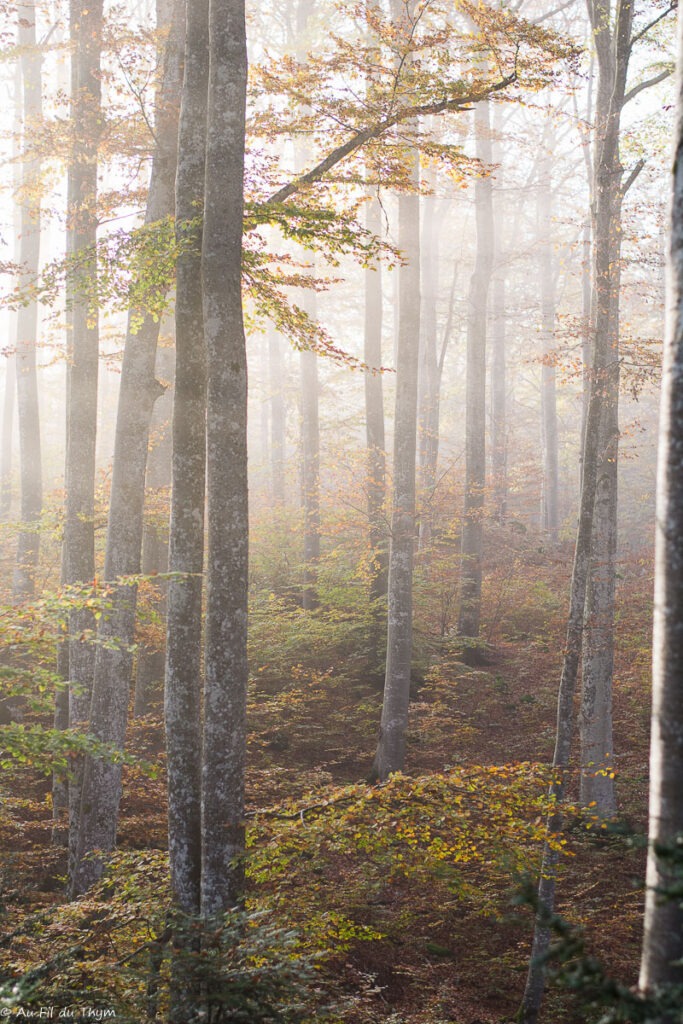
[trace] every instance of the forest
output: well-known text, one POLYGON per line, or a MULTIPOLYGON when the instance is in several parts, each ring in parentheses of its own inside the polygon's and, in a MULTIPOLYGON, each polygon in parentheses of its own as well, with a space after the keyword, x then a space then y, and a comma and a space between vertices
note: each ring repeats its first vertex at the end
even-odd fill
POLYGON ((669 0, 0 0, 0 654, 0 1018, 178 1024, 683 1024, 683 21, 669 0))

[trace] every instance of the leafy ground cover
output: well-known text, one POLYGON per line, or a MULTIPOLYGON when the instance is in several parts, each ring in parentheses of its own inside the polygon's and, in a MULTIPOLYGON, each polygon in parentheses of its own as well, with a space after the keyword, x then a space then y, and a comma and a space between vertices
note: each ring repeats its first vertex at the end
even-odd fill
MULTIPOLYGON (((474 1024, 512 1020, 523 988, 531 931, 531 911, 513 900, 524 880, 538 869, 547 799, 567 576, 566 557, 534 558, 534 586, 521 589, 509 567, 487 577, 488 642, 476 664, 438 624, 443 595, 424 599, 418 619, 417 658, 406 773, 377 788, 367 784, 380 710, 376 647, 366 639, 374 617, 366 608, 356 614, 348 593, 330 597, 315 614, 306 616, 295 603, 264 588, 255 596, 248 812, 246 938, 229 968, 282 995, 282 1019, 339 1021, 351 1024, 474 1024)), ((29 765, 6 767, 0 828, 2 887, 0 954, 4 998, 43 1004, 115 1008, 119 1020, 141 1021, 163 1013, 168 967, 164 768, 160 718, 153 714, 132 722, 129 749, 142 763, 126 764, 118 854, 97 892, 69 906, 62 900, 67 852, 53 843, 49 780, 29 765)), ((626 984, 636 981, 642 911, 644 854, 630 834, 644 833, 647 779, 650 578, 646 566, 636 559, 624 564, 620 588, 619 647, 615 691, 615 755, 621 810, 620 829, 600 829, 588 814, 569 809, 569 830, 554 839, 563 849, 558 912, 585 930, 588 948, 626 984)), ((582 1024, 588 1014, 572 995, 555 986, 549 993, 544 1018, 557 1024, 582 1024)))

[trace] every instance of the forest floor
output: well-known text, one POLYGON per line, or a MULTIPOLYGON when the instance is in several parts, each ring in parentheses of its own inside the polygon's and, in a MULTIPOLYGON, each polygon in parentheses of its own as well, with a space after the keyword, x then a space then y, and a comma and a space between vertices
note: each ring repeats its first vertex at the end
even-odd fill
MULTIPOLYGON (((413 842, 411 868, 395 870, 396 847, 364 855, 357 817, 345 810, 367 783, 382 699, 376 680, 364 677, 362 663, 346 657, 339 663, 294 666, 285 687, 264 659, 254 685, 248 792, 250 813, 266 808, 302 809, 296 841, 267 822, 255 840, 267 848, 248 885, 287 909, 287 922, 305 930, 310 921, 312 946, 321 945, 319 907, 326 905, 326 954, 319 965, 322 999, 336 1006, 327 1019, 362 1024, 385 1021, 395 1024, 481 1024, 513 1020, 523 990, 531 937, 531 910, 511 900, 520 885, 519 871, 481 850, 453 874, 453 866, 422 870, 420 844, 413 842), (324 862, 316 859, 315 843, 326 848, 324 862), (330 921, 337 922, 336 939, 329 938, 330 921), (336 815, 331 826, 326 807, 336 815)), ((549 763, 553 752, 556 698, 562 645, 563 603, 559 600, 548 615, 496 626, 481 665, 467 666, 454 646, 442 643, 427 675, 417 680, 412 705, 406 776, 419 780, 501 766, 549 763)), ((615 753, 621 829, 591 831, 578 816, 570 821, 558 892, 558 913, 585 931, 586 951, 600 959, 612 975, 629 986, 636 983, 642 922, 644 851, 629 835, 645 833, 648 771, 650 575, 636 558, 623 566, 619 595, 617 666, 615 676, 615 753)), ((6 977, 40 956, 41 934, 21 924, 63 904, 66 852, 51 845, 51 814, 48 783, 27 770, 16 774, 0 820, 3 889, 0 925, 0 967, 6 977)), ((161 722, 153 715, 132 723, 130 748, 162 769, 155 779, 136 767, 126 767, 119 844, 136 855, 164 849, 166 829, 161 722)), ((560 985, 552 985, 542 1015, 547 1024, 584 1024, 588 1012, 560 985)), ((546 576, 543 592, 567 592, 567 562, 559 561, 536 571, 546 576)), ((538 866, 539 843, 528 853, 530 869, 538 866)), ((98 951, 114 963, 126 961, 119 946, 116 956, 98 951)), ((471 813, 481 841, 486 824, 471 813)), ((397 817, 387 827, 405 828, 397 817)), ((378 809, 377 836, 384 827, 378 809)))

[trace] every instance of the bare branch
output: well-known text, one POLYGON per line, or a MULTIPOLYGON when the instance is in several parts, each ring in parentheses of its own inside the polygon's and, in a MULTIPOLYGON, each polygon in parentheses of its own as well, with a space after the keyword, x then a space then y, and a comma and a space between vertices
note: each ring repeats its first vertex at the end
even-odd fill
POLYGON ((539 25, 570 7, 574 5, 575 0, 565 0, 565 2, 551 11, 532 20, 528 23, 535 26, 539 25))
POLYGON ((624 105, 634 98, 641 92, 650 87, 655 85, 664 80, 672 74, 673 68, 669 68, 664 70, 656 75, 640 83, 632 88, 625 94, 624 101, 624 105))
POLYGON ((625 196, 628 191, 635 181, 645 165, 645 161, 644 158, 640 158, 631 170, 627 178, 621 187, 621 193, 622 197, 625 196))
POLYGON ((632 49, 634 45, 647 35, 651 30, 657 24, 671 13, 677 9, 677 0, 672 0, 668 7, 642 29, 632 37, 629 43, 629 49, 632 49))
POLYGON ((307 173, 290 182, 268 198, 263 205, 273 205, 284 202, 302 189, 320 180, 329 170, 368 142, 381 136, 387 131, 400 124, 424 116, 438 114, 449 111, 466 111, 471 109, 473 105, 485 99, 490 95, 505 89, 516 81, 518 72, 514 72, 490 86, 483 87, 461 97, 445 98, 434 103, 405 107, 376 124, 357 132, 344 143, 337 147, 307 173))

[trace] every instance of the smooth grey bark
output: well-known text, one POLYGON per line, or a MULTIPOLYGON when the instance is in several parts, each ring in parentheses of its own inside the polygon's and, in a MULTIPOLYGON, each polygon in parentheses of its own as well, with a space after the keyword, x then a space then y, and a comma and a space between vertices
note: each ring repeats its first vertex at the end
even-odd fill
MULTIPOLYGON (((145 479, 152 407, 164 390, 155 377, 155 356, 160 323, 147 315, 135 334, 129 321, 124 351, 119 396, 104 573, 105 580, 111 588, 108 615, 100 618, 90 710, 90 734, 120 750, 124 748, 133 665, 137 585, 124 582, 124 577, 140 573, 145 479)), ((72 869, 70 888, 73 896, 85 892, 101 873, 106 855, 114 848, 121 788, 121 766, 104 760, 88 757, 85 761, 78 825, 75 862, 72 869)), ((145 220, 151 225, 172 214, 176 153, 177 102, 180 85, 182 38, 182 4, 179 0, 168 45, 161 94, 157 106, 156 141, 145 220)))
MULTIPOLYGON (((458 631, 463 637, 477 638, 480 630, 483 541, 483 526, 486 480, 486 362, 487 302, 493 267, 494 226, 493 215, 493 189, 491 177, 487 174, 477 178, 475 184, 475 210, 477 233, 475 266, 471 277, 468 298, 467 329, 467 365, 465 430, 466 442, 465 493, 462 527, 460 601, 458 631)), ((476 155, 487 171, 492 164, 489 100, 484 100, 476 104, 474 113, 476 155)))
MULTIPOLYGON (((302 450, 301 487, 304 518, 303 531, 303 549, 304 571, 302 602, 303 610, 314 610, 318 604, 316 587, 317 571, 321 548, 320 525, 320 445, 319 402, 320 392, 317 354, 311 350, 303 350, 300 356, 301 388, 301 442, 302 450)), ((305 45, 308 26, 314 10, 315 0, 298 0, 296 11, 296 30, 295 49, 299 60, 305 59, 305 45)), ((302 292, 302 308, 314 321, 317 315, 317 297, 314 290, 308 288, 302 292)), ((295 161, 297 172, 305 165, 307 151, 304 143, 298 140, 295 144, 295 161)))
MULTIPOLYGON (((21 601, 33 596, 40 549, 40 520, 42 509, 42 464, 36 354, 38 323, 38 306, 34 297, 18 310, 16 318, 16 374, 21 496, 21 528, 18 538, 12 593, 14 601, 21 601)), ((21 51, 20 63, 23 100, 23 129, 22 194, 20 204, 20 224, 19 261, 22 267, 20 286, 30 286, 35 280, 39 269, 41 218, 39 188, 41 168, 40 158, 29 156, 31 134, 38 127, 42 114, 42 56, 36 42, 35 4, 18 4, 17 11, 19 20, 18 41, 21 51)))
POLYGON ((630 52, 630 33, 633 17, 631 2, 619 6, 613 30, 609 24, 604 28, 604 14, 599 8, 592 17, 601 19, 601 29, 595 35, 598 76, 596 97, 592 197, 592 221, 594 253, 592 307, 593 345, 610 353, 599 379, 602 396, 599 432, 599 464, 590 572, 586 597, 582 666, 582 693, 580 718, 581 766, 580 802, 585 806, 593 805, 594 813, 606 818, 616 814, 617 804, 613 775, 612 702, 618 495, 619 305, 621 246, 621 212, 625 189, 619 151, 620 120, 626 94, 626 81, 630 52))
MULTIPOLYGON (((383 317, 381 264, 368 268, 364 272, 364 360, 367 368, 364 372, 364 385, 367 463, 367 506, 369 529, 368 537, 371 563, 370 596, 373 601, 386 597, 388 578, 388 551, 385 504, 386 494, 386 451, 383 384, 382 375, 379 371, 382 365, 382 321, 383 317)), ((371 198, 366 205, 365 228, 376 237, 380 237, 382 230, 381 208, 377 198, 371 198)))
MULTIPOLYGON (((614 241, 606 230, 595 230, 594 259, 595 328, 592 337, 590 388, 583 443, 583 467, 578 526, 570 591, 570 602, 564 656, 559 688, 555 748, 553 762, 557 775, 550 792, 559 805, 564 797, 574 728, 573 708, 584 634, 584 615, 591 563, 594 518, 599 485, 602 478, 602 423, 606 382, 614 366, 614 352, 608 327, 614 306, 607 286, 614 241)), ((618 160, 619 116, 623 107, 633 16, 633 0, 618 0, 613 31, 608 10, 600 0, 588 0, 588 8, 599 58, 598 107, 607 114, 596 137, 596 177, 600 174, 595 192, 594 219, 596 226, 609 216, 613 196, 609 189, 610 179, 606 168, 615 169, 614 159, 618 160)), ((544 991, 544 969, 540 960, 549 948, 550 936, 548 921, 554 911, 558 853, 545 844, 538 890, 538 903, 530 963, 519 1017, 522 1024, 536 1024, 544 991)), ((547 822, 548 832, 557 833, 562 828, 562 813, 559 809, 547 822)))
MULTIPOLYGON (((303 544, 304 576, 302 603, 304 610, 313 610, 319 605, 316 588, 317 576, 317 566, 320 559, 321 546, 320 525, 320 449, 318 356, 313 350, 303 350, 300 355, 301 377, 302 436, 302 500, 304 516, 303 544)), ((302 305, 314 320, 316 315, 315 293, 311 292, 305 295, 302 305)))
POLYGON ((272 498, 276 506, 284 506, 286 496, 285 477, 286 410, 283 375, 284 367, 281 339, 274 326, 270 325, 268 331, 268 364, 270 403, 270 465, 272 498))
POLYGON ((176 370, 172 430, 173 442, 169 561, 168 609, 166 646, 165 717, 168 764, 169 822, 169 856, 174 899, 179 909, 189 915, 199 914, 201 878, 201 720, 202 577, 204 558, 204 521, 206 453, 206 359, 201 291, 201 258, 209 50, 208 27, 209 1, 202 0, 187 6, 185 69, 181 99, 176 197, 176 231, 179 240, 186 243, 178 259, 176 278, 176 370))
MULTIPOLYGON (((671 199, 668 248, 666 264, 666 321, 657 482, 652 728, 651 733, 649 842, 645 920, 639 987, 650 996, 662 986, 683 984, 683 904, 672 893, 680 888, 680 868, 658 855, 657 848, 679 849, 683 832, 683 683, 683 18, 678 15, 677 98, 671 173, 671 199), (668 889, 671 895, 665 900, 660 893, 668 889)), ((659 1024, 667 1019, 663 1013, 659 1024)))
MULTIPOLYGON (((171 385, 175 371, 175 349, 169 344, 157 349, 156 364, 156 376, 165 386, 164 394, 155 403, 150 426, 150 446, 147 458, 145 493, 145 505, 152 508, 153 521, 144 521, 142 545, 142 572, 146 577, 168 572, 168 525, 160 522, 160 511, 170 493, 172 452, 171 424, 173 407, 173 389, 171 385)), ((153 649, 143 645, 138 650, 135 680, 134 717, 148 714, 163 696, 165 664, 165 646, 153 649)), ((167 584, 162 582, 158 584, 161 594, 155 605, 156 612, 165 618, 167 584)), ((160 324, 162 333, 171 326, 168 322, 160 324)))
POLYGON ((539 164, 539 175, 537 199, 537 210, 539 241, 538 246, 541 319, 541 433, 543 470, 542 485, 541 514, 542 529, 547 532, 552 543, 557 543, 559 526, 559 465, 555 354, 555 283, 552 230, 552 155, 554 143, 554 134, 547 125, 542 142, 543 150, 539 164))
MULTIPOLYGON (((387 463, 382 365, 383 301, 382 290, 382 267, 379 259, 374 266, 366 267, 363 277, 364 299, 364 388, 366 439, 366 474, 370 586, 369 594, 373 607, 372 649, 376 651, 383 628, 382 599, 386 598, 388 583, 388 555, 389 541, 386 517, 386 468, 387 463)), ((366 161, 366 174, 368 189, 365 211, 365 229, 377 238, 381 238, 383 230, 379 185, 372 182, 375 173, 370 161, 366 161)), ((377 11, 376 0, 365 0, 365 11, 369 45, 372 39, 371 18, 377 11)), ((369 67, 366 83, 368 97, 373 83, 373 69, 369 67)))
MULTIPOLYGON (((413 571, 415 534, 417 399, 420 329, 420 231, 419 198, 418 194, 400 194, 398 201, 398 244, 407 262, 399 268, 399 315, 394 428, 393 485, 388 587, 387 652, 383 701, 378 744, 371 775, 381 782, 404 767, 411 676, 412 642, 413 571)), ((419 167, 417 153, 410 156, 412 181, 417 182, 419 167)))
MULTIPOLYGON (((73 138, 67 180, 67 254, 78 261, 78 269, 72 268, 67 283, 67 380, 65 504, 62 577, 64 584, 86 586, 95 576, 94 508, 99 342, 97 315, 84 289, 96 279, 98 144, 101 127, 101 88, 100 67, 103 1, 70 0, 70 32, 73 49, 71 71, 71 111, 73 138)), ((95 620, 90 609, 75 607, 69 614, 69 725, 82 727, 89 717, 96 648, 82 636, 94 628, 95 620)), ((83 762, 76 762, 69 788, 69 869, 71 886, 76 869, 83 762)))
POLYGON ((208 368, 207 405, 207 495, 208 536, 202 801, 202 861, 201 910, 207 920, 221 915, 240 899, 242 888, 242 855, 244 847, 244 783, 246 752, 248 545, 247 411, 247 367, 241 283, 247 58, 244 0, 211 0, 204 230, 202 252, 204 323, 208 368))
POLYGON ((502 131, 500 105, 495 105, 493 118, 492 161, 496 167, 493 194, 494 215, 497 228, 494 233, 493 269, 491 283, 490 322, 490 347, 491 351, 490 370, 491 409, 490 418, 491 479, 493 511, 496 520, 502 524, 506 521, 508 496, 507 447, 507 373, 506 334, 506 273, 503 231, 507 211, 503 191, 503 173, 499 142, 502 131))
POLYGON ((437 319, 438 282, 440 261, 439 252, 439 234, 440 222, 437 216, 437 201, 435 195, 427 195, 423 201, 422 233, 421 242, 421 317, 420 338, 421 352, 419 372, 418 415, 418 447, 419 491, 421 499, 419 534, 419 547, 426 555, 431 544, 433 513, 432 506, 435 489, 439 443, 439 428, 441 373, 437 319))

